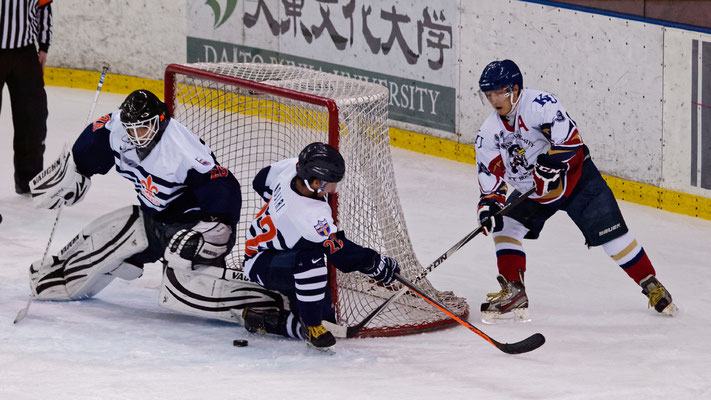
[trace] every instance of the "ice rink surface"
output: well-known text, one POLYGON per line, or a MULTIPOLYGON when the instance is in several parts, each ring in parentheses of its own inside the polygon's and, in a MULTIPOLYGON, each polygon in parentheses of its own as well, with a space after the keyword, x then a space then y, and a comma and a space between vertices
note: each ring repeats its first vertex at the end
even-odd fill
MULTIPOLYGON (((711 399, 711 314, 708 300, 711 293, 711 222, 625 202, 619 202, 629 227, 654 264, 659 277, 682 310, 676 318, 662 317, 649 308, 641 291, 600 248, 586 249, 582 235, 564 213, 551 218, 540 240, 525 242, 528 253, 527 287, 533 321, 526 324, 483 325, 477 310, 488 292, 498 291, 493 243, 488 237, 478 236, 430 275, 435 287, 468 298, 472 314, 469 321, 499 341, 512 343, 539 331, 547 337, 546 345, 531 353, 512 356, 503 353, 463 327, 405 337, 339 340, 334 356, 308 349, 303 342, 273 336, 251 335, 239 326, 174 313, 157 306, 160 265, 147 265, 144 277, 128 283, 117 279, 94 299, 78 302, 35 302, 26 319, 16 326, 11 323, 29 295, 27 268, 43 254, 56 212, 34 209, 29 200, 14 194, 10 102, 5 89, 0 125, 3 139, 0 181, 0 338, 0 399, 19 399, 341 399, 711 399), (249 347, 232 347, 232 339, 249 339, 249 347)), ((422 264, 430 263, 475 227, 475 206, 478 196, 474 166, 394 148, 392 152, 398 188, 413 246, 422 264)), ((138 201, 130 184, 114 172, 94 178, 86 200, 63 211, 51 249, 54 254, 84 226, 104 213, 138 201)), ((73 141, 83 128, 95 91, 48 87, 49 115, 45 165, 55 159, 64 143, 73 141)), ((116 110, 125 96, 102 93, 93 118, 116 110)))

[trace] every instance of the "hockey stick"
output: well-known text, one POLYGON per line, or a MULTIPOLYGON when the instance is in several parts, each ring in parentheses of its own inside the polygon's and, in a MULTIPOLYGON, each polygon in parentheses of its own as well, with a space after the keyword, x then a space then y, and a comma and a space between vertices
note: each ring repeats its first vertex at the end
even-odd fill
POLYGON ((395 279, 402 283, 406 287, 462 325, 466 327, 500 350, 508 354, 517 354, 529 352, 536 349, 545 343, 545 337, 539 333, 534 334, 527 338, 521 341, 513 343, 501 343, 495 340, 485 333, 467 321, 460 318, 445 306, 425 293, 418 287, 398 274, 395 274, 395 279))
MULTIPOLYGON (((338 325, 332 326, 334 336, 351 338, 356 336, 368 323, 407 291, 407 287, 403 287, 374 310, 359 323, 353 326, 347 327, 344 331, 342 326, 338 325)), ((468 234, 425 268, 422 272, 416 276, 413 282, 417 283, 421 280, 444 261, 450 257, 466 244, 483 231, 483 227, 479 226, 478 228, 468 234)), ((535 186, 515 198, 499 211, 496 215, 503 216, 531 195, 535 190, 535 186)), ((325 325, 328 330, 332 329, 325 325)))
MULTIPOLYGON (((85 126, 89 124, 101 91, 105 77, 110 68, 108 63, 104 62, 103 65, 101 75, 98 84, 93 102, 85 124, 85 126)), ((44 253, 42 259, 42 263, 44 264, 50 248, 61 213, 62 209, 61 204, 57 211, 55 218, 44 253)), ((32 294, 30 294, 26 306, 19 311, 13 322, 15 325, 25 318, 28 312, 34 298, 32 294)))

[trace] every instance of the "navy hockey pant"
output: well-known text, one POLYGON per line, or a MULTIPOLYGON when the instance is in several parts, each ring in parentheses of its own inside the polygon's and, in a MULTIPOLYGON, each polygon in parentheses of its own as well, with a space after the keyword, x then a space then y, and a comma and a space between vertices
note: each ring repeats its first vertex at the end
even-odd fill
POLYGON ((335 321, 335 314, 328 284, 328 274, 324 255, 321 250, 311 249, 302 249, 300 250, 274 251, 266 251, 259 255, 255 261, 249 273, 249 279, 260 284, 267 289, 277 291, 288 297, 292 306, 292 311, 299 316, 305 325, 310 326, 320 325, 322 320, 335 321))
MULTIPOLYGON (((525 200, 509 212, 507 216, 523 224, 529 231, 524 238, 531 239, 537 239, 546 221, 559 210, 565 210, 582 233, 588 246, 599 246, 625 234, 628 230, 616 200, 612 192, 591 159, 584 160, 581 176, 575 188, 569 197, 554 205, 545 205, 530 199, 525 200)), ((515 193, 510 198, 519 195, 519 193, 515 193)))

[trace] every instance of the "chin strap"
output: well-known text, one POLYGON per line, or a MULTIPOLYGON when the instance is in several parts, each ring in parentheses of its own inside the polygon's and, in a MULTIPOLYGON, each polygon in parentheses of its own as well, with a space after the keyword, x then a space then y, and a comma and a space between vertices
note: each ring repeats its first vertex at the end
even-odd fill
POLYGON ((310 191, 315 194, 318 194, 316 193, 318 192, 311 188, 311 187, 307 179, 302 179, 302 180, 304 184, 307 188, 310 191))
POLYGON ((508 122, 511 123, 515 117, 517 111, 517 107, 520 101, 521 97, 522 90, 520 88, 519 90, 519 94, 518 98, 515 103, 513 100, 513 94, 509 97, 511 106, 512 106, 511 110, 507 113, 505 117, 508 122))
POLYGON ((311 195, 310 197, 314 199, 320 199, 317 195, 321 192, 320 188, 319 190, 314 190, 310 185, 307 179, 302 179, 302 180, 304 184, 308 189, 311 193, 311 195))

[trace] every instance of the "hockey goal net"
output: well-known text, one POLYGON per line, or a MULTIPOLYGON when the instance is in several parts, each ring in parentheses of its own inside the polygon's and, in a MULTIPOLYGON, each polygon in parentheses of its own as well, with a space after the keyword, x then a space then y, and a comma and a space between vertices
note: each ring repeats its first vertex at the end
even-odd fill
MULTIPOLYGON (((338 187, 338 194, 331 199, 337 226, 354 242, 374 249, 399 261, 404 277, 412 279, 423 270, 413 251, 397 192, 391 157, 387 122, 388 91, 383 86, 313 70, 283 65, 244 63, 198 63, 168 66, 165 75, 165 98, 174 117, 201 137, 212 149, 221 165, 230 169, 241 183, 243 202, 236 244, 227 261, 230 268, 241 270, 244 248, 244 232, 263 205, 263 200, 251 188, 252 179, 261 168, 282 159, 296 157, 307 144, 317 141, 326 142, 339 149, 346 162, 346 175, 338 187)), ((399 283, 386 288, 360 273, 342 274, 331 267, 330 282, 339 323, 350 326, 356 324, 399 289, 399 283)), ((386 336, 420 332, 445 327, 455 322, 420 298, 408 293, 389 306, 362 330, 359 336, 386 336)), ((463 318, 469 313, 466 302, 450 293, 435 290, 426 278, 417 284, 463 318)))

